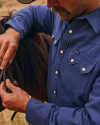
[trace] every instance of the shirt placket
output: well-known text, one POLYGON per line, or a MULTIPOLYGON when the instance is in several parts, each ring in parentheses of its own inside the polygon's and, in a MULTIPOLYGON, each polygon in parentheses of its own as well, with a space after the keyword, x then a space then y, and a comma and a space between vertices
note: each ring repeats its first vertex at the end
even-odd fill
MULTIPOLYGON (((57 91, 57 84, 61 84, 59 83, 60 73, 60 63, 64 56, 68 47, 69 43, 69 42, 71 38, 75 33, 80 26, 81 26, 82 22, 78 21, 80 20, 75 20, 67 29, 66 31, 65 26, 64 28, 63 26, 62 32, 60 33, 63 33, 64 31, 63 30, 65 30, 65 34, 60 34, 63 35, 62 40, 60 39, 58 46, 57 55, 57 57, 55 59, 56 63, 55 64, 55 68, 54 81, 54 85, 53 90, 54 96, 53 97, 54 103, 56 103, 57 91)), ((68 25, 67 23, 66 25, 68 25)))

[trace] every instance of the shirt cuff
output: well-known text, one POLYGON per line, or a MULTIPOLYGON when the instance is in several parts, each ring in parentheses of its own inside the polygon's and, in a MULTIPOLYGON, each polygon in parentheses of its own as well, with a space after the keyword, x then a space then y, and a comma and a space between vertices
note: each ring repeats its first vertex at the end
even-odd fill
POLYGON ((27 104, 26 109, 26 118, 27 122, 28 122, 32 124, 43 125, 47 125, 47 121, 45 120, 47 120, 48 112, 50 106, 51 105, 47 103, 43 103, 39 101, 32 99, 30 99, 27 104))
POLYGON ((23 29, 23 25, 20 24, 19 26, 19 22, 15 21, 12 17, 12 19, 8 20, 5 24, 4 26, 6 31, 9 27, 12 27, 13 28, 21 34, 21 39, 23 39, 25 33, 23 31, 24 27, 23 29), (16 25, 15 26, 15 24, 16 24, 16 25))

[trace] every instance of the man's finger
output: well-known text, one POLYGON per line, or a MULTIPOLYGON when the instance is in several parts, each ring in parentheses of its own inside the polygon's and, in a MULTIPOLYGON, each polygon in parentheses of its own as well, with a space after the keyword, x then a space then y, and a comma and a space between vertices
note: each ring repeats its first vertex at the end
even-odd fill
POLYGON ((4 82, 3 81, 0 85, 0 95, 2 98, 4 94, 5 95, 7 93, 4 86, 4 82))
POLYGON ((8 49, 5 54, 2 61, 0 68, 0 69, 4 69, 6 66, 8 62, 14 53, 16 53, 16 51, 17 51, 15 47, 12 47, 8 48, 8 49))
POLYGON ((3 34, 1 34, 0 37, 0 49, 3 41, 3 37, 2 39, 3 34))
POLYGON ((1 86, 0 84, 1 89, 4 89, 4 82, 1 82, 1 86))
POLYGON ((3 81, 2 83, 1 81, 0 88, 6 92, 6 89, 3 81))
POLYGON ((9 79, 6 79, 6 87, 13 92, 16 90, 16 87, 11 83, 9 79))
POLYGON ((16 53, 15 51, 9 60, 10 64, 11 64, 16 54, 16 53))
MULTIPOLYGON (((3 57, 6 52, 7 48, 7 44, 5 45, 4 43, 2 46, 1 44, 0 53, 0 65, 2 63, 3 57)), ((2 69, 2 68, 1 67, 1 69, 2 69)))

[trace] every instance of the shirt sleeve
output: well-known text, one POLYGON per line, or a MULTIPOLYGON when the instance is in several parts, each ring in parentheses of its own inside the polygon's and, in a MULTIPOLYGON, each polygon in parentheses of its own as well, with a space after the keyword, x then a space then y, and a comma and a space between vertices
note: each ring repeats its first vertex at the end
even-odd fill
POLYGON ((33 124, 34 123, 37 125, 99 125, 100 123, 100 77, 98 78, 97 78, 93 86, 91 93, 90 92, 88 103, 87 101, 84 107, 77 107, 73 108, 67 107, 60 107, 55 104, 45 103, 44 104, 36 100, 32 99, 30 99, 27 105, 26 110, 26 119, 29 123, 33 124))
POLYGON ((21 39, 22 38, 32 29, 34 29, 35 32, 43 32, 48 34, 51 35, 53 26, 54 24, 53 25, 54 20, 54 16, 55 14, 51 12, 49 8, 48 9, 46 5, 31 5, 33 6, 29 6, 24 8, 20 10, 14 14, 13 14, 11 19, 7 22, 6 21, 5 28, 6 29, 10 26, 17 30, 21 35, 21 39))

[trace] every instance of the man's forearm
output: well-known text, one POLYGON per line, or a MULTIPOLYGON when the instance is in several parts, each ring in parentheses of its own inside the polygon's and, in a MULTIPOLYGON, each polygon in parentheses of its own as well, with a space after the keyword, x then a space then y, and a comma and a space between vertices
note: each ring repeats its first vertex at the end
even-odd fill
POLYGON ((17 30, 21 35, 21 39, 25 37, 30 31, 30 30, 34 30, 36 32, 43 32, 47 34, 51 35, 54 21, 53 19, 54 17, 54 13, 51 13, 50 9, 47 8, 46 5, 36 5, 38 6, 32 5, 34 6, 29 6, 20 10, 12 15, 12 18, 5 23, 5 28, 7 29, 9 25, 10 28, 10 26, 17 30))

